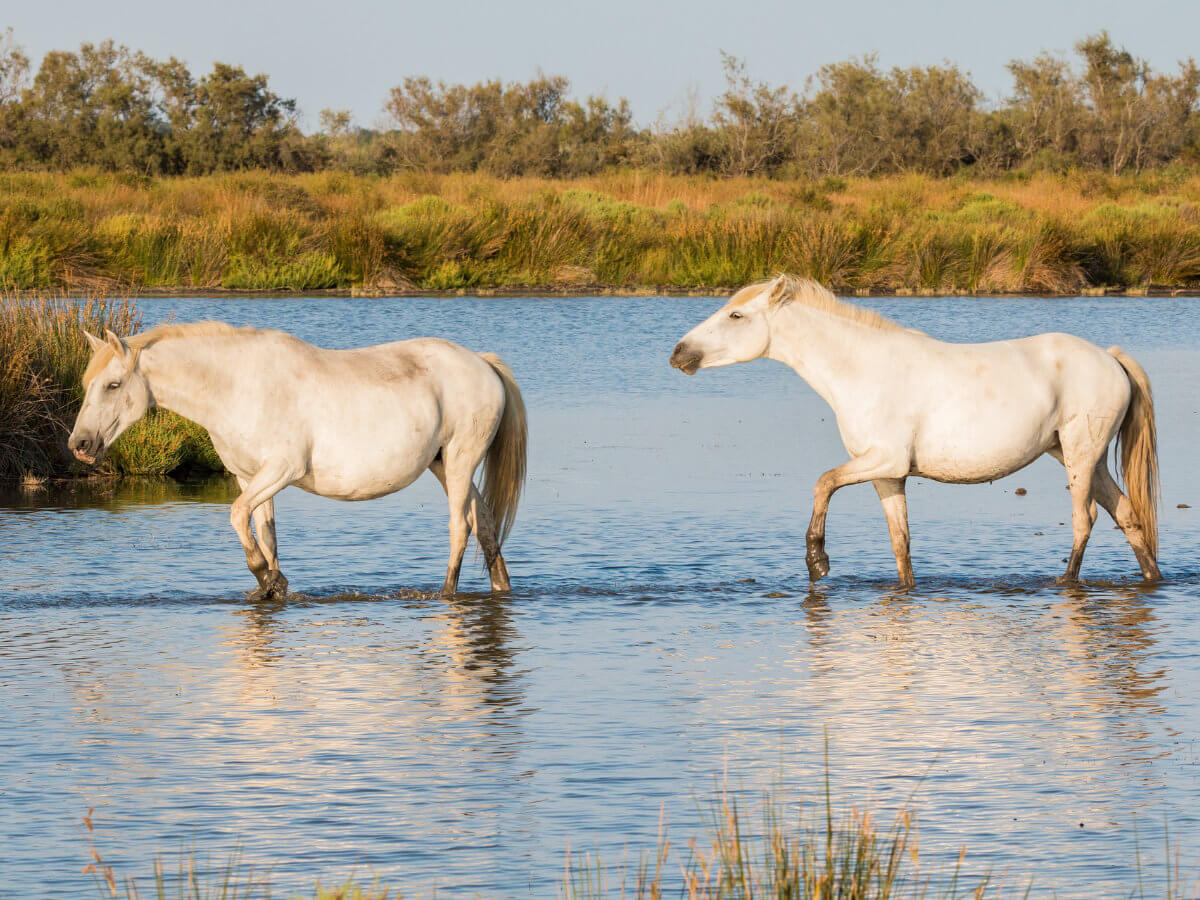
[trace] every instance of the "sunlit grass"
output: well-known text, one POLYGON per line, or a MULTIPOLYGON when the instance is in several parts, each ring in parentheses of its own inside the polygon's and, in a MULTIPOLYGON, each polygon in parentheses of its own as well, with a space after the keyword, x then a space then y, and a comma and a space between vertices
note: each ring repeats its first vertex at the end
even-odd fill
POLYGON ((1094 172, 1012 175, 993 178, 906 176, 798 181, 665 175, 630 170, 572 180, 408 173, 385 178, 334 173, 289 176, 259 172, 155 180, 97 173, 0 175, 0 289, 100 290, 128 285, 150 288, 308 291, 325 289, 434 290, 529 288, 556 290, 673 288, 723 290, 784 270, 813 276, 842 291, 1070 293, 1086 288, 1186 288, 1200 286, 1200 171, 1180 170, 1114 177, 1094 172))

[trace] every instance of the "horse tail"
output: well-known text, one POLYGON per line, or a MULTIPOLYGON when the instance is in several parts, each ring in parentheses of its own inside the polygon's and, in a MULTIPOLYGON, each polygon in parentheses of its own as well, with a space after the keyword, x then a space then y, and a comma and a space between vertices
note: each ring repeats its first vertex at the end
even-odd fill
POLYGON ((502 416, 496 433, 488 449, 484 463, 484 477, 481 492, 495 520, 498 543, 503 544, 513 526, 526 474, 527 440, 527 423, 526 410, 520 390, 510 369, 497 355, 484 353, 480 356, 490 365, 502 382, 505 398, 502 416))
POLYGON ((1153 397, 1150 382, 1144 370, 1137 362, 1115 345, 1107 350, 1125 370, 1131 386, 1131 399, 1119 431, 1117 446, 1122 478, 1131 504, 1134 518, 1142 532, 1152 557, 1157 561, 1158 547, 1158 509, 1159 493, 1157 439, 1153 397))

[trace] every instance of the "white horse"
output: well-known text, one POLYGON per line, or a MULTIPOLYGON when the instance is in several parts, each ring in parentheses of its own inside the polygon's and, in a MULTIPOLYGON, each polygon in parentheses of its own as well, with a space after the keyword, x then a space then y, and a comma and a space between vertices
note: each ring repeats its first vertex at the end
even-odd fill
POLYGON ((85 398, 69 440, 69 448, 82 461, 93 465, 123 432, 155 405, 170 409, 206 428, 223 463, 236 476, 243 493, 232 503, 231 520, 259 586, 251 598, 286 596, 287 582, 279 570, 272 497, 288 485, 341 500, 368 500, 403 489, 427 469, 439 479, 449 499, 450 552, 443 592, 455 593, 469 532, 473 529, 483 550, 493 591, 509 590, 510 582, 501 547, 515 516, 525 475, 527 430, 524 403, 511 371, 496 355, 475 353, 443 339, 417 339, 352 350, 323 350, 282 332, 206 322, 164 325, 124 340, 108 331, 105 341, 87 334, 94 353, 84 375, 85 398), (481 461, 485 465, 482 492, 472 482, 481 461))
POLYGON ((1047 452, 1065 465, 1072 502, 1073 548, 1064 580, 1076 581, 1099 502, 1128 538, 1146 580, 1157 579, 1157 457, 1154 409, 1150 385, 1143 368, 1116 346, 1105 351, 1075 336, 1052 333, 1023 339, 977 344, 951 344, 900 326, 871 311, 841 301, 815 282, 783 276, 741 289, 722 308, 682 338, 672 353, 671 364, 686 373, 766 357, 791 366, 833 409, 850 461, 824 473, 815 484, 813 514, 806 538, 809 575, 815 582, 830 570, 825 547, 825 519, 832 493, 847 485, 873 481, 883 506, 902 585, 913 585, 905 491, 906 476, 915 475, 952 483, 988 482, 1017 471, 1047 452), (1119 437, 1121 468, 1128 495, 1120 490, 1107 468, 1108 445, 1119 437))

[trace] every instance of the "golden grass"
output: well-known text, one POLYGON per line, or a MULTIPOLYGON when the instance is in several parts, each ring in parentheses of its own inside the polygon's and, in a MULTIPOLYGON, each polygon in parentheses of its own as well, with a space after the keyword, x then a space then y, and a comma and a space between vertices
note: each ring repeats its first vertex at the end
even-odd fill
POLYGON ((814 277, 839 290, 865 292, 1074 293, 1084 289, 1188 289, 1200 285, 1200 170, 1181 168, 1141 175, 1111 176, 1094 172, 941 178, 919 175, 803 181, 665 175, 632 169, 566 181, 464 174, 408 173, 387 177, 326 173, 291 176, 256 172, 161 180, 98 173, 0 175, 0 290, 224 289, 241 291, 534 289, 553 290, 731 289, 781 270, 814 277))

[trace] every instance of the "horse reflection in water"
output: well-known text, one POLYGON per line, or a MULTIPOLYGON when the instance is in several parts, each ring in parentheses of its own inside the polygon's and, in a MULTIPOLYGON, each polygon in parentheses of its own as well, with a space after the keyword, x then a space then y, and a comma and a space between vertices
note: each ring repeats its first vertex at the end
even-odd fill
POLYGON ((406 721, 419 732, 430 716, 450 722, 469 722, 481 729, 493 752, 503 758, 511 752, 519 710, 524 702, 523 671, 517 664, 519 638, 508 597, 494 594, 461 594, 449 599, 412 590, 373 598, 338 596, 316 598, 293 595, 286 602, 270 600, 250 603, 238 612, 241 626, 229 629, 225 645, 234 651, 234 673, 241 701, 251 708, 279 697, 300 695, 304 709, 328 709, 333 715, 343 702, 342 689, 374 697, 387 721, 386 730, 394 731, 406 721), (382 609, 394 610, 397 604, 413 627, 411 638, 379 643, 376 636, 389 628, 377 618, 382 609))
POLYGON ((242 493, 231 506, 231 521, 259 586, 252 599, 284 597, 288 588, 277 557, 273 496, 289 484, 337 500, 367 500, 399 491, 428 470, 440 480, 448 498, 450 549, 443 594, 455 594, 468 537, 473 530, 483 551, 493 591, 508 591, 511 582, 501 548, 515 517, 525 476, 527 435, 524 403, 512 373, 496 355, 475 353, 445 340, 417 339, 352 350, 318 349, 286 333, 205 322, 164 325, 125 340, 108 331, 105 340, 86 334, 94 352, 84 376, 85 398, 69 439, 69 448, 80 460, 93 465, 127 428, 154 406, 170 409, 206 428, 224 465, 237 477, 242 493), (474 476, 481 463, 485 472, 481 488, 475 487, 474 476))
POLYGON ((1115 346, 1106 351, 1070 334, 1044 334, 1024 339, 972 344, 945 343, 839 299, 815 282, 782 276, 773 281, 747 286, 678 342, 669 362, 685 373, 764 358, 781 361, 796 371, 833 408, 850 461, 824 472, 815 485, 813 515, 806 536, 806 562, 812 582, 829 573, 824 530, 830 498, 842 486, 873 482, 884 508, 901 585, 913 586, 905 485, 912 474, 950 483, 975 483, 999 480, 1048 453, 1066 467, 1072 504, 1073 546, 1063 581, 1076 581, 1099 503, 1123 530, 1146 580, 1160 578, 1157 562, 1157 444, 1150 382, 1139 364, 1115 346), (1126 489, 1122 492, 1107 468, 1108 447, 1116 440, 1126 489))
POLYGON ((1068 753, 1093 761, 1096 767, 1077 771, 1082 791, 1107 767, 1145 766, 1170 732, 1163 696, 1171 682, 1171 672, 1160 658, 1159 623, 1152 603, 1158 584, 1057 585, 1031 580, 1027 587, 954 583, 944 595, 882 590, 862 595, 863 603, 830 602, 831 596, 845 597, 843 586, 834 595, 816 587, 802 603, 804 677, 795 691, 797 708, 820 708, 822 721, 845 746, 863 748, 863 763, 891 773, 892 754, 919 748, 924 754, 961 747, 969 733, 971 747, 996 747, 985 767, 963 759, 953 765, 959 779, 1022 778, 1023 755, 1004 748, 1019 733, 1048 753, 1068 753), (976 598, 986 591, 994 602, 982 603, 976 598))

